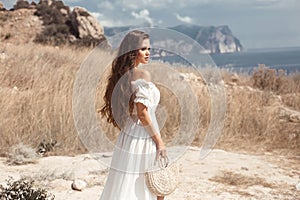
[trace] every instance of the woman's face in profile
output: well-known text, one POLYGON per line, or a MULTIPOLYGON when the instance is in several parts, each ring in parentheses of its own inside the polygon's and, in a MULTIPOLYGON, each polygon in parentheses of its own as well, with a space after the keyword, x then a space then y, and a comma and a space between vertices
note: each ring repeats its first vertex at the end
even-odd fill
POLYGON ((144 39, 142 43, 141 48, 138 50, 138 54, 136 58, 136 66, 141 63, 142 64, 147 64, 149 62, 150 54, 150 40, 148 39, 144 39))

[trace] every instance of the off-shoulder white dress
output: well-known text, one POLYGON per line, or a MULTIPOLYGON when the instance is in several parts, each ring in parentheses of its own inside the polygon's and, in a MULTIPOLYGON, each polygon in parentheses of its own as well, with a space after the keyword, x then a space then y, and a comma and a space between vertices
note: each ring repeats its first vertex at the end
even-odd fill
MULTIPOLYGON (((127 120, 125 128, 119 134, 113 154, 111 165, 108 177, 103 191, 100 200, 156 200, 156 196, 151 193, 146 186, 144 176, 145 170, 154 165, 156 153, 156 146, 153 140, 148 133, 139 120, 132 120, 131 118, 127 120)), ((160 93, 157 87, 152 82, 148 82, 143 79, 138 79, 131 82, 132 89, 136 92, 136 97, 134 100, 135 103, 143 103, 148 109, 149 114, 153 124, 159 134, 159 129, 155 114, 155 111, 160 99, 160 93)), ((134 112, 136 113, 136 108, 134 108, 134 112)))

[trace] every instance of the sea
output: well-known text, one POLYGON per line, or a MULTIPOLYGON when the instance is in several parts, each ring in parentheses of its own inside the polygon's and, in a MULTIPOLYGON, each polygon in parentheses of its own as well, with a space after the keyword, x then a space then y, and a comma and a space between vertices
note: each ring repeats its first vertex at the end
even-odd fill
MULTIPOLYGON (((272 69, 281 70, 279 69, 285 70, 287 74, 296 73, 300 73, 300 47, 289 47, 287 48, 279 48, 257 49, 253 49, 245 50, 241 52, 230 53, 216 54, 211 54, 209 55, 218 68, 225 69, 232 72, 242 73, 246 73, 251 74, 254 69, 260 67, 267 67, 272 69)), ((167 57, 167 61, 171 63, 174 62, 182 62, 182 60, 174 57, 167 57)))

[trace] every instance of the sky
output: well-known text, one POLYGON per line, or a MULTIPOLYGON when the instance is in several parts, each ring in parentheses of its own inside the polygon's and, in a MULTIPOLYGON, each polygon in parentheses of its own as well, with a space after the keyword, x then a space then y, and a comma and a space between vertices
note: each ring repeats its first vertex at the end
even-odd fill
MULTIPOLYGON (((169 27, 184 24, 188 24, 206 26, 213 26, 228 25, 232 32, 241 42, 245 49, 264 48, 291 47, 300 47, 300 0, 62 0, 65 4, 71 7, 81 6, 85 8, 96 17, 102 26, 123 26, 127 25, 144 26, 148 24, 152 26, 165 27, 169 27)), ((16 0, 1 0, 7 8, 11 8, 16 0)))

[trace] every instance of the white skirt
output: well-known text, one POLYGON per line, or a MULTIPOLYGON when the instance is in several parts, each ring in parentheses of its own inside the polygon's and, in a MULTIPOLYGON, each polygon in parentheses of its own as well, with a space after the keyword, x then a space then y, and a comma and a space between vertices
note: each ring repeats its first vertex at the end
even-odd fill
POLYGON ((144 175, 146 170, 154 165, 156 153, 156 147, 155 143, 146 130, 143 126, 137 123, 131 121, 120 133, 117 140, 112 159, 109 174, 103 191, 100 200, 156 200, 156 196, 151 193, 148 189, 146 185, 144 175))

